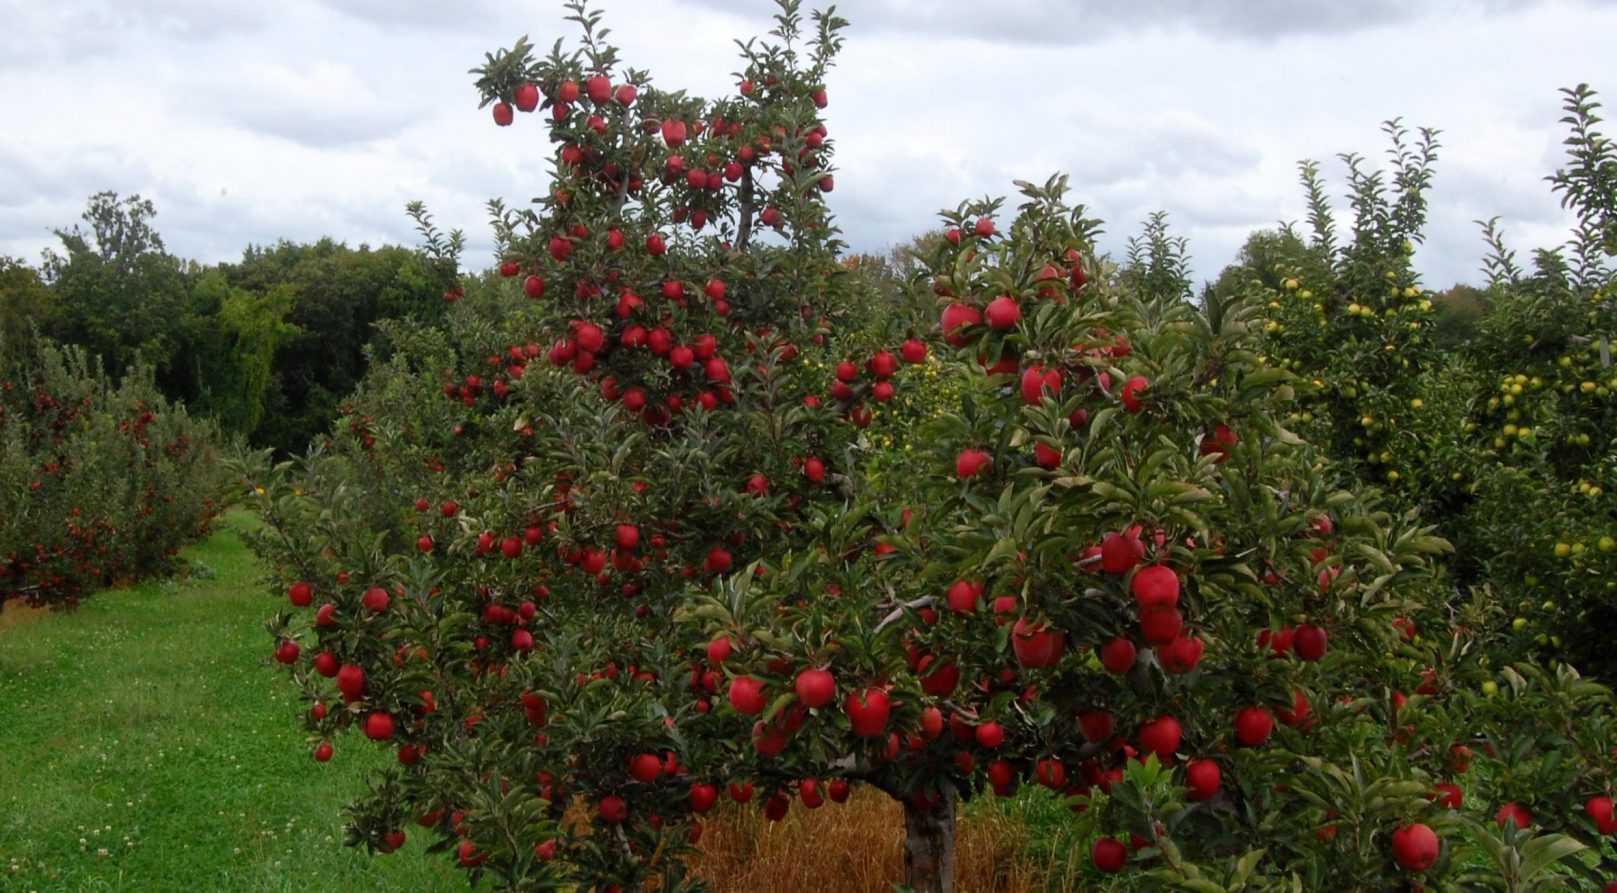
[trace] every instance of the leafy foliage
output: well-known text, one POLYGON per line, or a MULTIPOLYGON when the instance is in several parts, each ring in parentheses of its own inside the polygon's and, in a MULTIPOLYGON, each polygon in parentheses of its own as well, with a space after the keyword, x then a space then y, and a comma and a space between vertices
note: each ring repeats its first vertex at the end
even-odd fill
POLYGON ((0 600, 19 598, 34 604, 70 605, 97 588, 169 569, 178 548, 204 532, 226 496, 226 480, 217 455, 217 431, 212 425, 191 420, 183 408, 169 405, 157 392, 150 367, 137 366, 115 383, 84 350, 31 339, 20 344, 6 343, 0 355, 0 600))
POLYGON ((1293 420, 1300 430, 1321 438, 1364 479, 1385 484, 1404 505, 1418 507, 1459 544, 1454 568, 1460 588, 1490 587, 1515 616, 1515 655, 1532 651, 1569 659, 1607 677, 1614 668, 1599 632, 1617 613, 1617 513, 1606 485, 1617 464, 1610 343, 1617 326, 1611 248, 1602 235, 1616 183, 1593 92, 1583 86, 1566 91, 1568 166, 1547 179, 1579 221, 1564 249, 1540 251, 1527 269, 1507 246, 1500 220, 1479 221, 1489 253, 1482 264, 1489 286, 1482 292, 1431 294, 1411 283, 1410 260, 1419 233, 1433 152, 1430 138, 1411 150, 1392 126, 1395 194, 1383 195, 1378 176, 1349 167, 1354 209, 1352 246, 1338 250, 1329 239, 1332 219, 1312 164, 1303 169, 1317 234, 1306 246, 1296 239, 1252 242, 1242 263, 1221 278, 1223 292, 1267 298, 1269 348, 1283 366, 1312 379, 1312 396, 1293 420))

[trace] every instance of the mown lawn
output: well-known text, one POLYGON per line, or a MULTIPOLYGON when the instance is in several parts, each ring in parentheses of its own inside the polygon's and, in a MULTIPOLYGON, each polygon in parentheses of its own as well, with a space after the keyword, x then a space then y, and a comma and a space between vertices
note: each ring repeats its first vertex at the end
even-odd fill
POLYGON ((200 571, 184 581, 157 581, 99 594, 73 613, 49 615, 0 631, 0 891, 248 891, 465 890, 465 879, 442 858, 426 856, 420 834, 395 855, 375 858, 343 846, 341 807, 362 789, 361 771, 388 757, 355 741, 339 742, 336 760, 316 765, 294 717, 299 708, 285 679, 268 670, 270 645, 261 623, 276 607, 258 583, 259 567, 233 529, 256 523, 248 514, 232 513, 209 540, 185 553, 200 571))

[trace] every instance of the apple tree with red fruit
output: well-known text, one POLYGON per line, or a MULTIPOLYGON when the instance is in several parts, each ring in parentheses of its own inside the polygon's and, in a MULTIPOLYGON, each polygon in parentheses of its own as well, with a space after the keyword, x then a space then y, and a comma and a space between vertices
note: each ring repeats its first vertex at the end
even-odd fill
MULTIPOLYGON (((1098 224, 1064 202, 1065 180, 1027 186, 1014 214, 994 200, 960 206, 911 285, 937 298, 942 343, 893 338, 847 273, 824 197, 834 185, 821 108, 842 21, 816 13, 810 30, 789 0, 768 39, 745 43, 737 96, 710 102, 658 89, 646 73, 621 67, 595 12, 575 5, 582 46, 535 59, 525 42, 488 58, 476 82, 498 125, 542 114, 557 166, 553 184, 529 209, 493 203, 500 275, 456 282, 449 329, 389 328, 390 354, 372 370, 324 449, 275 469, 249 464, 267 526, 255 539, 289 605, 269 622, 275 653, 304 693, 313 759, 340 759, 354 730, 398 755, 350 812, 350 843, 387 853, 421 832, 471 873, 512 889, 696 889, 684 858, 719 799, 760 803, 766 820, 844 800, 852 785, 871 785, 904 802, 907 884, 918 890, 951 890, 955 818, 961 801, 1036 783, 1063 795, 1102 837, 1093 844, 1095 876, 1190 889, 1386 889, 1403 883, 1469 883, 1473 852, 1496 853, 1501 878, 1573 877, 1574 855, 1602 831, 1613 735, 1607 691, 1568 672, 1486 667, 1484 631, 1411 621, 1439 587, 1431 561, 1448 547, 1416 518, 1387 512, 1277 421, 1295 405, 1296 381, 1259 357, 1253 308, 1241 302, 1191 303, 1181 249, 1158 220, 1115 275, 1094 254, 1098 224), (949 383, 904 478, 871 483, 883 418, 920 363, 949 383), (1510 689, 1485 700, 1457 682, 1498 673, 1510 689)), ((455 247, 418 214, 430 249, 449 265, 455 247)))
POLYGON ((216 464, 217 426, 194 418, 161 396, 152 367, 138 363, 115 381, 94 357, 73 346, 61 346, 45 338, 27 337, 0 343, 0 604, 14 598, 34 606, 69 607, 99 589, 173 569, 180 547, 201 537, 224 503, 230 478, 216 464))
POLYGON ((1352 493, 1353 477, 1279 424, 1296 406, 1296 378, 1260 354, 1258 306, 1245 300, 1190 302, 1181 245, 1156 218, 1117 277, 1092 277, 1095 222, 1063 203, 1064 181, 1023 185, 1024 204, 1007 224, 998 203, 968 203, 945 217, 949 235, 917 284, 937 294, 959 398, 929 431, 931 472, 917 479, 907 504, 883 509, 856 488, 847 511, 820 517, 816 547, 775 558, 761 577, 739 576, 681 614, 720 648, 704 668, 744 681, 735 735, 750 734, 756 755, 744 774, 782 790, 831 777, 875 785, 906 804, 908 883, 920 889, 948 889, 956 802, 1033 783, 1063 794, 1102 836, 1092 853, 1096 872, 1141 871, 1140 882, 1167 888, 1388 889, 1404 884, 1513 883, 1512 889, 1592 887, 1611 871, 1577 855, 1607 835, 1614 734, 1610 692, 1566 667, 1491 666, 1502 640, 1493 605, 1453 601, 1433 562, 1450 548, 1414 515, 1388 512, 1375 492, 1352 493), (813 672, 813 703, 799 684, 813 672))
MULTIPOLYGON (((321 450, 271 470, 257 456, 243 470, 262 490, 266 529, 254 542, 273 565, 288 608, 270 620, 274 655, 303 690, 314 759, 341 759, 340 733, 353 729, 396 750, 399 762, 352 811, 350 842, 386 853, 421 827, 474 873, 515 888, 687 886, 683 854, 698 834, 689 817, 709 807, 707 782, 731 774, 730 723, 719 672, 703 672, 672 621, 687 592, 755 573, 749 563, 808 544, 804 518, 840 512, 875 415, 902 386, 926 345, 882 342, 845 266, 824 197, 835 188, 823 82, 840 44, 841 19, 785 3, 769 37, 745 44, 736 95, 711 102, 658 88, 646 73, 621 66, 596 13, 573 4, 582 44, 536 59, 525 40, 476 69, 477 87, 499 123, 534 112, 557 167, 546 195, 522 210, 491 203, 500 256, 498 277, 447 281, 448 329, 387 326, 388 346, 321 450), (588 817, 584 824, 560 821, 573 803, 588 817)), ((440 232, 419 206, 412 209, 439 269, 453 270, 461 237, 440 232)))

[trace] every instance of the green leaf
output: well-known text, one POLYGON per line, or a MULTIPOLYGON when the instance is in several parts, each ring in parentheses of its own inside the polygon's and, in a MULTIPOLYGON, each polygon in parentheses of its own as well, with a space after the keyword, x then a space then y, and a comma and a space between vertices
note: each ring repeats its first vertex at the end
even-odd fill
POLYGON ((1558 862, 1588 848, 1585 844, 1561 833, 1537 836, 1521 847, 1523 861, 1521 871, 1521 879, 1529 881, 1558 862))
POLYGON ((763 721, 768 722, 773 721, 789 704, 796 700, 796 696, 795 692, 787 692, 777 697, 770 705, 763 715, 763 721))
POLYGON ((1247 853, 1238 860, 1232 879, 1233 882, 1239 885, 1244 885, 1258 864, 1264 857, 1266 850, 1259 849, 1247 853))
POLYGON ((1117 407, 1108 407, 1097 411, 1091 419, 1088 432, 1088 439, 1090 443, 1103 443, 1106 430, 1116 417, 1117 407))

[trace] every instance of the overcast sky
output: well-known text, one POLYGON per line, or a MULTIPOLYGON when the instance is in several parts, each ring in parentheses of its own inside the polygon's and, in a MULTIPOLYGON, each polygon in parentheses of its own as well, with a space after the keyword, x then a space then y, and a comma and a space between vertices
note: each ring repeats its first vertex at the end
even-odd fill
MULTIPOLYGON (((1564 241, 1567 221, 1542 178, 1562 161, 1558 88, 1585 80, 1617 101, 1617 0, 845 0, 837 10, 852 22, 845 51, 828 81, 827 119, 841 167, 830 203, 855 249, 880 250, 934 224, 936 211, 968 197, 1011 192, 1010 181, 1070 172, 1076 197, 1108 222, 1103 246, 1115 252, 1147 213, 1163 208, 1190 242, 1198 276, 1215 276, 1251 230, 1305 215, 1294 164, 1317 158, 1339 192, 1342 151, 1382 157, 1380 122, 1393 116, 1444 130, 1427 242, 1417 258, 1432 287, 1475 278, 1482 247, 1472 220, 1499 214, 1511 243, 1522 249, 1564 241)), ((159 229, 173 253, 210 262, 237 258, 246 244, 330 236, 350 243, 415 242, 402 205, 423 198, 442 223, 465 228, 476 268, 491 261, 484 202, 495 195, 520 201, 541 191, 548 171, 542 128, 535 118, 498 130, 478 103, 466 70, 525 32, 541 47, 575 32, 554 0, 0 0, 0 252, 36 261, 55 227, 73 223, 94 191, 138 192, 156 201, 159 229)), ((651 70, 659 85, 711 96, 734 89, 734 38, 766 30, 771 0, 609 0, 600 4, 628 65, 651 70)))

